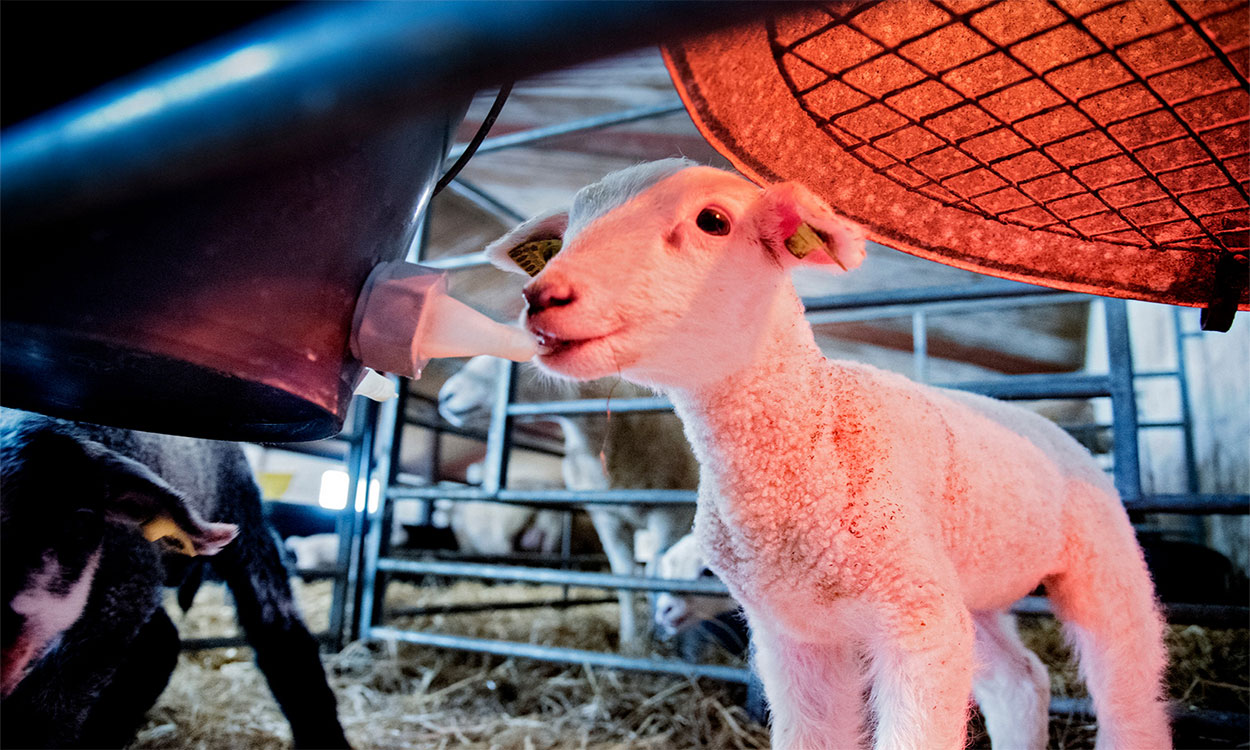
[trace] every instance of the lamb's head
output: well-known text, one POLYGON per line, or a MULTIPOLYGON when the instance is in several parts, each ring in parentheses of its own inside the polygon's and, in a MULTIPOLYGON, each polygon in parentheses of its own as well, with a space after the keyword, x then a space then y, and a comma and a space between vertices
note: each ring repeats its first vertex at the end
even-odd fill
POLYGON ((0 411, 0 574, 2 665, 0 695, 8 696, 37 661, 83 613, 93 583, 108 524, 128 527, 183 554, 215 554, 237 535, 235 525, 205 522, 181 495, 147 467, 90 440, 77 438, 63 423, 6 409, 0 411))
POLYGON ((738 175, 672 158, 616 172, 577 193, 569 212, 556 212, 531 220, 486 248, 494 263, 506 269, 537 274, 525 289, 527 324, 545 347, 538 364, 558 374, 582 380, 620 374, 633 381, 660 387, 690 387, 729 376, 747 366, 781 314, 794 315, 796 304, 786 271, 798 263, 822 263, 846 271, 858 265, 864 257, 862 233, 803 187, 786 182, 763 190, 738 175))
MULTIPOLYGON (((731 597, 686 594, 680 595, 662 591, 655 599, 655 622, 667 635, 674 635, 703 621, 713 619, 738 607, 731 597)), ((659 578, 686 580, 715 577, 713 573, 705 564, 694 535, 687 534, 659 556, 656 572, 659 578)))

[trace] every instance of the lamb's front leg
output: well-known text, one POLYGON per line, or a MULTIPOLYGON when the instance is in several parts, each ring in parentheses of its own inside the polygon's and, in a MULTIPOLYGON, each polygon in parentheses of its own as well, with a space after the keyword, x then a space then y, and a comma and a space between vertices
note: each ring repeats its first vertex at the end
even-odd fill
POLYGON ((785 634, 765 616, 755 616, 748 611, 754 666, 764 686, 771 714, 772 749, 777 750, 847 750, 865 746, 863 714, 864 664, 854 643, 832 644, 801 642, 785 634))
POLYGON ((918 587, 930 595, 920 600, 903 592, 896 592, 904 601, 892 601, 878 609, 880 631, 869 645, 872 685, 872 702, 876 719, 875 747, 879 750, 960 750, 964 747, 974 665, 973 628, 970 615, 952 589, 944 595, 930 584, 918 587))
MULTIPOLYGON (((612 509, 592 506, 588 511, 609 562, 610 568, 613 574, 623 576, 635 575, 636 571, 633 542, 633 532, 612 509)), ((638 634, 634 607, 635 595, 631 590, 621 589, 617 591, 620 608, 620 643, 623 648, 631 648, 638 645, 638 634)))

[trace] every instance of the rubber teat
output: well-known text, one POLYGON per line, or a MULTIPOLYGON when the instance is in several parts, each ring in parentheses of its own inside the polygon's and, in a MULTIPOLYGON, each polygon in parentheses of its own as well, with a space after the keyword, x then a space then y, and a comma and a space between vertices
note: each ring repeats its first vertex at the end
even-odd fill
POLYGON ((446 295, 438 295, 427 301, 426 318, 420 335, 413 342, 414 358, 427 360, 432 358, 477 356, 487 354, 518 362, 527 361, 537 354, 537 343, 534 337, 520 328, 499 323, 456 299, 446 295))
POLYGON ((373 270, 358 299, 350 344, 353 354, 368 367, 418 379, 427 360, 436 357, 460 357, 486 354, 524 362, 537 354, 537 343, 527 332, 498 322, 447 295, 446 273, 414 264, 395 261, 380 264, 373 270))

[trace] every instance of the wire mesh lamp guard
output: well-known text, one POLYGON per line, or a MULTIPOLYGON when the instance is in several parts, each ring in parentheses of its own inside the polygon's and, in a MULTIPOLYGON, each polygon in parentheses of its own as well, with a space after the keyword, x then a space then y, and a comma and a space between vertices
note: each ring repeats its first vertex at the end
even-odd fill
POLYGON ((802 180, 840 212, 865 224, 874 240, 914 255, 990 275, 1089 293, 1202 307, 1204 327, 1227 331, 1236 309, 1250 309, 1247 292, 1248 180, 1250 173, 1247 2, 1208 0, 885 0, 877 3, 835 3, 796 9, 772 18, 667 45, 664 54, 679 91, 702 132, 740 171, 759 182, 802 180))

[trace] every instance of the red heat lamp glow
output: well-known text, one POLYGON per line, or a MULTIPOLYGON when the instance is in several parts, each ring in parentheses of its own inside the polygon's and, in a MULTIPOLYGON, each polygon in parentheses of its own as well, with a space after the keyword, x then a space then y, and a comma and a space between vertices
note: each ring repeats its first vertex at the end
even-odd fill
POLYGON ((669 44, 664 52, 678 89, 703 134, 745 174, 761 183, 798 179, 821 194, 835 209, 867 226, 874 240, 924 258, 999 277, 1102 295, 1203 307, 1203 327, 1226 330, 1236 309, 1249 309, 1247 254, 1250 157, 1247 1, 1139 0, 886 0, 812 7, 732 29, 669 44))

